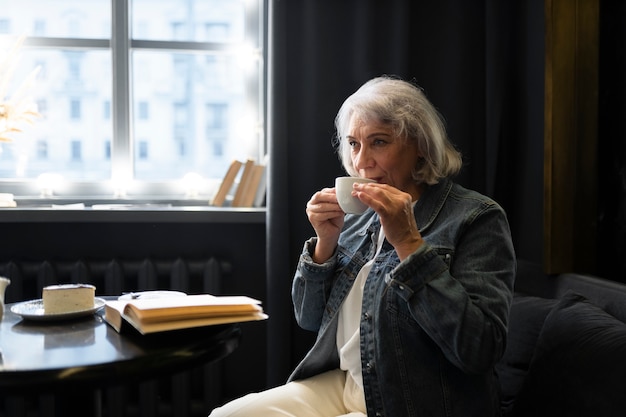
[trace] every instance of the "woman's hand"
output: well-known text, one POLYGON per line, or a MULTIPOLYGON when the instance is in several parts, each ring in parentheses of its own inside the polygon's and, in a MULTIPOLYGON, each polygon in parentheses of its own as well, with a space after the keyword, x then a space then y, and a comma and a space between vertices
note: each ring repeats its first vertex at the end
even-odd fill
POLYGON ((313 195, 307 204, 306 211, 308 218, 316 233, 318 240, 312 257, 314 262, 319 263, 323 263, 331 257, 335 250, 344 221, 344 213, 339 206, 337 200, 334 188, 324 188, 313 195))
POLYGON ((386 239, 395 249, 401 261, 414 252, 424 243, 416 224, 414 215, 411 195, 387 184, 371 183, 355 184, 353 194, 363 202, 377 212, 381 220, 386 239))

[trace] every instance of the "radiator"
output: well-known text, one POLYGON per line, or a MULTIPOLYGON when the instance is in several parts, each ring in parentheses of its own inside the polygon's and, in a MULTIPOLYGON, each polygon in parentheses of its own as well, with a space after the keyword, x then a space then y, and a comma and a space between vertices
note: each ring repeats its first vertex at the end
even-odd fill
MULTIPOLYGON (((130 260, 112 259, 106 260, 48 261, 10 261, 0 264, 0 276, 11 278, 11 285, 6 289, 5 299, 7 303, 40 298, 43 286, 61 283, 89 283, 96 286, 96 295, 117 295, 125 292, 164 289, 178 290, 190 293, 206 293, 219 294, 221 281, 230 271, 230 263, 213 258, 195 260, 178 258, 173 260, 152 259, 130 260)), ((101 396, 102 415, 114 417, 135 416, 147 417, 158 416, 204 416, 221 401, 221 366, 219 362, 176 374, 171 377, 143 382, 135 386, 122 385, 104 389, 101 396)), ((0 398, 0 417, 54 416, 54 396, 42 395, 35 399, 14 397, 0 398)))

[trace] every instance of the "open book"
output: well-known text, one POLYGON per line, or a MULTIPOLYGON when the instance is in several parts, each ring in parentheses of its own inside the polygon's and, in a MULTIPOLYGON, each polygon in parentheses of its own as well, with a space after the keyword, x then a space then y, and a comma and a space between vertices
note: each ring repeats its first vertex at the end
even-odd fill
POLYGON ((263 320, 269 317, 264 313, 259 301, 246 296, 215 296, 207 294, 198 294, 179 297, 138 299, 130 300, 114 300, 105 302, 105 321, 117 331, 122 332, 127 322, 140 333, 144 334, 229 323, 263 320))

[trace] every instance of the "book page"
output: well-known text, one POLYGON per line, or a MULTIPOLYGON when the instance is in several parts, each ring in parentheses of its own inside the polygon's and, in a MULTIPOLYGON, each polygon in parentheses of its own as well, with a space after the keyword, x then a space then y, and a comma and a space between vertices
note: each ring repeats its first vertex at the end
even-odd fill
POLYGON ((151 322, 137 322, 127 316, 126 321, 142 334, 147 334, 175 330, 187 329, 191 328, 224 324, 266 320, 269 317, 263 313, 256 313, 252 314, 234 315, 218 317, 209 317, 169 321, 151 322))
POLYGON ((120 332, 122 327, 123 317, 123 312, 126 305, 128 301, 113 300, 115 301, 106 301, 105 306, 105 321, 109 323, 116 331, 120 332))
POLYGON ((253 313, 262 311, 259 301, 246 296, 215 296, 207 294, 200 294, 181 297, 146 299, 128 301, 124 309, 125 314, 139 321, 169 321, 187 318, 197 318, 209 316, 221 316, 253 313))

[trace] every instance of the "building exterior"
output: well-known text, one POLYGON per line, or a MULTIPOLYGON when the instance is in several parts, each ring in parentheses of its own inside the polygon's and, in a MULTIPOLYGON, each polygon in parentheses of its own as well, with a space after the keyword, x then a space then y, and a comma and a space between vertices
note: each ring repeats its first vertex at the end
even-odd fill
POLYGON ((67 181, 105 181, 111 178, 116 165, 111 160, 122 153, 131 164, 132 179, 140 181, 162 181, 178 179, 191 172, 208 179, 222 178, 232 159, 261 159, 263 154, 263 63, 261 11, 260 1, 240 0, 131 0, 127 11, 129 37, 119 42, 120 23, 114 21, 115 9, 126 3, 122 0, 0 0, 0 39, 13 43, 18 36, 27 36, 18 55, 10 57, 17 65, 9 84, 7 98, 36 67, 40 69, 30 93, 41 115, 10 143, 0 143, 0 179, 35 179, 44 173, 59 175, 67 181), (120 82, 115 71, 120 56, 128 58, 128 83, 120 82), (116 119, 120 113, 129 115, 128 129, 120 131, 116 119))

